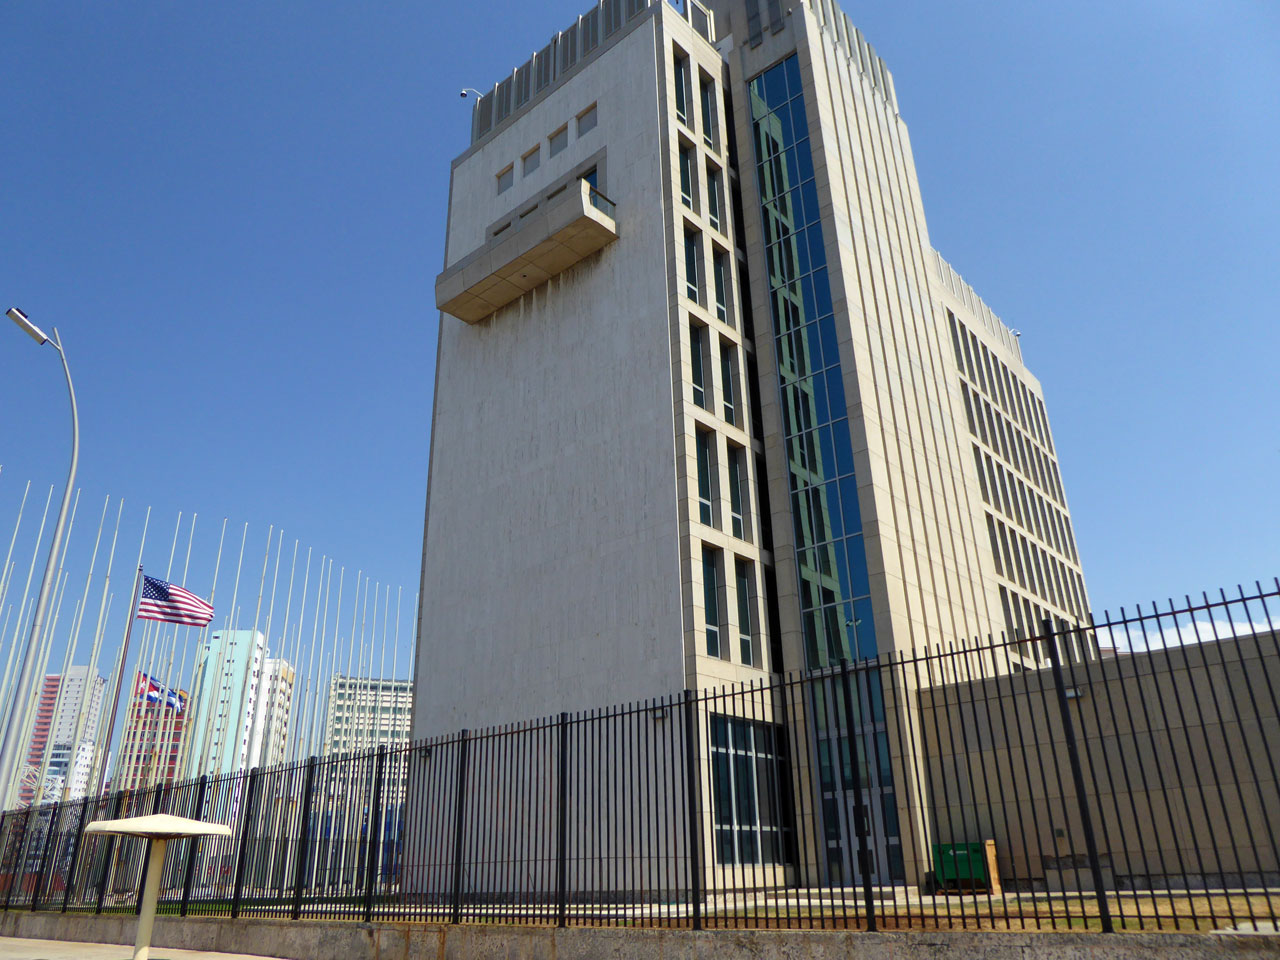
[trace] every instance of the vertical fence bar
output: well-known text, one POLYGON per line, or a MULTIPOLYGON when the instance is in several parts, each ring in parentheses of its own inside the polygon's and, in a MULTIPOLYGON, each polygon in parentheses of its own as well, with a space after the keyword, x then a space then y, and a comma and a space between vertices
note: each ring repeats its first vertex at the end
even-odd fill
POLYGON ((42 850, 41 857, 32 892, 30 908, 33 912, 39 909, 38 902, 41 887, 47 867, 50 849, 55 837, 59 812, 59 804, 55 803, 52 808, 42 850))
POLYGON ((455 820, 450 923, 460 924, 462 901, 463 863, 462 862, 465 819, 464 814, 466 795, 470 732, 465 729, 460 732, 459 744, 458 767, 455 800, 455 820))
MULTIPOLYGON (((103 864, 95 909, 95 914, 101 914, 103 909, 106 891, 113 868, 113 860, 117 839, 116 835, 110 833, 107 837, 106 850, 104 851, 103 864)), ((117 794, 110 819, 118 819, 125 797, 125 791, 121 790, 117 794)))
POLYGON ((366 882, 364 910, 364 920, 367 924, 372 920, 374 892, 379 863, 380 843, 383 826, 383 784, 386 766, 387 748, 386 744, 378 744, 374 778, 374 789, 369 826, 368 855, 366 865, 366 882))
POLYGON ((1114 933, 1091 815, 1085 790, 1085 784, 1072 717, 1070 711, 1058 646, 1058 638, 1054 635, 1051 621, 1044 621, 1045 646, 1050 659, 1052 675, 1057 694, 1057 698, 1079 810, 1090 868, 1093 878, 1102 929, 1104 933, 1114 933))
POLYGON ((568 762, 568 731, 569 713, 561 712, 558 727, 557 845, 557 870, 556 877, 557 927, 565 928, 567 920, 567 828, 568 762))
POLYGON ((692 929, 702 930, 702 873, 701 840, 702 827, 698 785, 699 781, 696 752, 698 734, 695 713, 695 693, 687 688, 683 693, 683 710, 685 753, 686 795, 686 834, 690 898, 692 910, 692 929))
POLYGON ((25 850, 31 815, 31 808, 28 807, 23 818, 23 823, 21 835, 16 847, 16 858, 5 898, 4 911, 9 912, 15 885, 21 882, 22 872, 22 866, 25 860, 25 850))
POLYGON ((259 776, 259 769, 254 767, 249 774, 244 816, 238 853, 231 913, 231 918, 235 920, 239 916, 243 893, 244 878, 247 864, 255 798, 259 776))
MULTIPOLYGON (((864 800, 861 766, 850 679, 851 667, 847 658, 841 658, 841 681, 844 693, 846 734, 849 740, 851 762, 856 802, 854 809, 855 829, 858 845, 858 862, 862 880, 867 931, 872 932, 877 930, 871 875, 871 864, 868 837, 869 810, 864 800)), ((860 703, 858 713, 859 719, 862 711, 860 703)))
MULTIPOLYGON (((200 845, 202 837, 194 836, 189 840, 185 870, 180 916, 186 917, 189 908, 195 869, 200 845)), ((202 819, 209 776, 202 774, 198 784, 193 810, 194 819, 202 819)))
POLYGON ((294 889, 291 913, 291 919, 298 920, 301 913, 302 893, 305 882, 311 838, 310 833, 312 808, 315 785, 315 774, 318 761, 317 756, 310 756, 307 761, 304 781, 302 811, 299 826, 298 850, 296 855, 294 889))
POLYGON ((74 886, 75 874, 81 850, 90 800, 86 797, 81 800, 81 807, 76 834, 73 843, 67 871, 61 912, 66 913, 68 909, 70 896, 74 886))

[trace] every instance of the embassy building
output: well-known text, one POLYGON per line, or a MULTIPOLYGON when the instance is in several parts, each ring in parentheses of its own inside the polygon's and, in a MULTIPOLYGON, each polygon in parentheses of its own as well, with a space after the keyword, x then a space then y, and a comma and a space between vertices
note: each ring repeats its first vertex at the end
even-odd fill
MULTIPOLYGON (((683 10, 661 0, 603 0, 477 100, 470 145, 453 161, 444 268, 435 282, 439 325, 412 734, 414 738, 692 689, 744 682, 973 636, 1036 636, 1044 622, 1087 619, 1087 595, 1041 386, 1022 361, 1020 342, 931 245, 906 126, 887 67, 832 0, 690 0, 683 10)), ((1043 666, 1038 645, 1026 643, 1013 668, 1043 666)))

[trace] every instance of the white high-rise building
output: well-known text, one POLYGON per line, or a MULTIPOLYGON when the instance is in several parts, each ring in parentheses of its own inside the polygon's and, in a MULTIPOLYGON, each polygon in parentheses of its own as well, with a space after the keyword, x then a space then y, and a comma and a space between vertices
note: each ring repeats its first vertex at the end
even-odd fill
POLYGON ((249 766, 269 766, 285 762, 295 680, 295 670, 287 661, 279 658, 268 658, 265 663, 261 685, 263 695, 259 700, 255 714, 249 761, 249 766))
POLYGON ((352 677, 336 675, 330 679, 327 702, 324 739, 321 752, 325 754, 343 754, 375 749, 380 745, 393 746, 406 744, 409 740, 410 720, 413 696, 413 683, 407 680, 352 677))

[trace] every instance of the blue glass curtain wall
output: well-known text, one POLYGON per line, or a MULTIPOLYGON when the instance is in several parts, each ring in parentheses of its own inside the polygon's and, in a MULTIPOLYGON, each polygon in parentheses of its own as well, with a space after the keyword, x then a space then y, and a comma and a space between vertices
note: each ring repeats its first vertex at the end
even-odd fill
POLYGON ((823 667, 847 656, 853 660, 876 655, 877 649, 843 381, 798 61, 794 55, 752 80, 749 86, 757 174, 766 247, 769 293, 774 329, 801 600, 807 668, 823 667))

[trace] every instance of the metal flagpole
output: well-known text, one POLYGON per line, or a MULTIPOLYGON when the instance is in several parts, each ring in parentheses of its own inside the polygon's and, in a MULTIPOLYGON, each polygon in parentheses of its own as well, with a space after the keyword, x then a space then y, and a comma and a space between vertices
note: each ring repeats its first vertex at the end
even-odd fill
POLYGON ((237 725, 241 724, 243 715, 248 711, 249 729, 248 744, 246 750, 246 762, 248 767, 257 766, 252 754, 255 734, 258 730, 260 718, 264 708, 263 685, 265 678, 265 663, 267 651, 267 638, 262 642, 262 657, 259 663, 258 627, 265 584, 265 577, 271 554, 271 538, 275 526, 270 524, 269 528, 250 638, 250 647, 240 688, 239 706, 237 710, 237 725), (256 679, 252 676, 255 663, 259 666, 256 679))
MULTIPOLYGON (((35 684, 32 669, 41 656, 37 647, 43 635, 43 623, 51 586, 55 585, 55 566, 58 560, 68 510, 73 494, 79 454, 79 417, 74 388, 66 356, 58 330, 54 326, 51 338, 42 339, 53 343, 61 360, 68 390, 72 427, 71 459, 65 488, 51 541, 30 631, 21 662, 13 695, 5 702, 12 708, 21 709, 31 696, 31 691, 35 684)), ((16 724, 17 718, 11 711, 6 719, 3 736, 0 740, 0 783, 6 786, 0 800, 7 801, 22 765, 20 755, 22 744, 16 724)), ((38 339, 45 336, 37 329, 38 339)))
MULTIPOLYGON (((201 654, 198 665, 194 667, 191 699, 187 708, 189 712, 183 728, 184 732, 180 766, 180 777, 185 778, 193 774, 189 768, 195 734, 199 732, 196 721, 205 707, 203 689, 210 653, 206 640, 210 625, 206 625, 200 629, 196 645, 201 654)), ((221 529, 212 586, 208 603, 213 604, 219 575, 227 522, 225 516, 221 529)))
MULTIPOLYGON (((298 623, 294 629, 295 679, 295 700, 301 677, 300 648, 302 626, 306 611, 306 599, 309 582, 309 571, 311 559, 311 548, 308 547, 301 597, 298 623)), ((297 759, 297 737, 301 727, 299 723, 295 722, 298 711, 302 706, 301 702, 296 706, 291 700, 290 719, 291 726, 290 759, 297 759)), ((295 540, 293 568, 291 572, 289 595, 286 607, 286 631, 289 625, 289 613, 291 609, 294 575, 296 571, 296 556, 299 541, 295 540)))
POLYGON ((300 673, 300 666, 298 658, 300 635, 294 631, 292 646, 289 642, 290 632, 290 616, 292 609, 292 596, 296 571, 296 562, 299 543, 296 537, 292 553, 289 584, 286 599, 286 604, 281 634, 282 648, 288 649, 290 655, 286 658, 292 673, 289 691, 289 707, 284 739, 282 759, 290 762, 293 758, 294 735, 296 714, 295 705, 300 673))
POLYGON ((12 674, 13 660, 19 644, 19 638, 27 613, 30 596, 30 588, 35 566, 43 536, 43 532, 46 525, 54 487, 51 484, 35 542, 27 576, 22 593, 23 600, 19 610, 19 615, 11 642, 9 655, 7 660, 3 685, 0 689, 0 702, 11 703, 14 678, 12 674))
MULTIPOLYGON (((230 628, 237 606, 239 582, 248 524, 246 521, 243 528, 230 609, 226 622, 228 626, 223 628, 218 657, 216 661, 215 686, 213 693, 213 700, 206 723, 206 734, 203 745, 203 753, 200 771, 207 772, 210 761, 213 757, 212 740, 214 733, 214 714, 222 696, 222 689, 227 680, 225 666, 225 660, 230 628)), ((224 746, 220 741, 219 750, 224 746)))
MULTIPOLYGON (((320 605, 321 592, 324 596, 323 619, 319 653, 313 665, 308 731, 309 755, 316 755, 317 751, 315 732, 315 722, 319 692, 319 674, 323 673, 324 652, 327 641, 327 629, 329 610, 329 601, 333 560, 330 558, 322 591, 319 583, 317 589, 316 610, 313 616, 313 634, 311 648, 314 655, 316 648, 315 626, 321 620, 320 605)), ((340 610, 344 567, 340 567, 338 603, 340 610)))
MULTIPOLYGON (((77 717, 74 740, 77 750, 85 737, 85 729, 91 709, 90 704, 99 679, 98 665, 104 629, 112 570, 123 506, 123 500, 119 500, 117 513, 100 602, 98 616, 94 631, 94 638, 87 674, 92 684, 91 692, 82 702, 77 717)), ((95 723, 93 739, 95 749, 88 759, 89 768, 86 772, 85 792, 91 787, 89 779, 96 760, 96 751, 98 736, 101 731, 101 723, 95 723)), ((99 698, 98 714, 100 719, 102 702, 99 698)), ((70 791, 64 793, 64 801, 70 798, 70 791)))
MULTIPOLYGON (((119 704, 120 691, 138 605, 143 572, 143 568, 140 562, 137 569, 128 615, 126 630, 121 651, 120 661, 116 674, 109 724, 104 743, 104 750, 109 753, 112 739, 114 735, 119 704)), ((95 793, 102 793, 107 771, 107 763, 103 762, 95 793)))
MULTIPOLYGON (((170 657, 170 671, 166 673, 164 700, 159 706, 158 728, 162 727, 164 732, 157 731, 158 743, 164 752, 164 768, 168 769, 172 757, 173 769, 170 780, 177 780, 179 772, 178 765, 181 758, 181 743, 175 757, 172 741, 175 737, 178 715, 186 706, 181 697, 182 678, 185 674, 187 657, 190 650, 190 625, 183 627, 183 652, 175 686, 171 670, 174 657, 172 650, 170 657), (175 702, 172 710, 168 707, 170 691, 175 691, 175 702)), ((181 581, 185 588, 189 572, 189 563, 192 550, 197 514, 193 512, 189 529, 188 542, 181 581)), ((178 626, 174 627, 174 649, 178 638, 178 626)), ((176 733, 178 740, 182 739, 181 733, 176 733)))
POLYGON ((5 602, 12 574, 11 562, 16 540, 21 524, 26 502, 32 482, 28 480, 21 501, 10 542, 3 567, 0 567, 0 607, 5 602))
MULTIPOLYGON (((103 689, 104 696, 100 702, 98 713, 95 723, 95 738, 92 764, 86 784, 86 795, 95 793, 100 769, 104 766, 109 755, 109 748, 104 739, 108 723, 107 714, 111 707, 105 696, 107 682, 103 689)), ((122 661, 121 656, 123 647, 117 649, 116 653, 112 660, 111 670, 108 676, 113 678, 122 661)), ((105 614, 108 619, 114 600, 114 592, 108 594, 105 606, 105 614)))
MULTIPOLYGON (((30 699, 21 716, 20 742, 26 746, 25 752, 19 753, 15 770, 16 774, 3 798, 3 807, 6 809, 17 800, 22 781, 27 771, 31 740, 43 685, 52 648, 50 638, 59 616, 68 576, 64 573, 55 581, 54 596, 54 614, 46 628, 39 649, 39 658, 36 664, 36 675, 42 682, 36 686, 30 699)), ((44 766, 44 759, 52 745, 47 741, 40 762, 34 767, 37 777, 44 766)), ((39 789, 39 780, 32 785, 33 793, 39 789)))
MULTIPOLYGON (((95 566, 110 498, 108 494, 105 500, 91 556, 91 560, 80 600, 76 606, 71 635, 64 658, 63 668, 51 723, 58 717, 65 702, 68 670, 74 662, 84 615, 86 609, 95 566)), ((43 796, 45 779, 53 741, 51 727, 49 740, 45 752, 45 758, 38 781, 37 799, 43 796)), ((71 778, 73 772, 77 743, 74 739, 70 745, 71 750, 64 783, 71 778)), ((93 692, 87 673, 81 695, 81 703, 93 692)), ((65 795, 64 789, 59 795, 65 795)))

